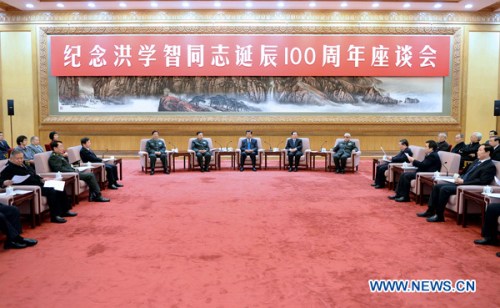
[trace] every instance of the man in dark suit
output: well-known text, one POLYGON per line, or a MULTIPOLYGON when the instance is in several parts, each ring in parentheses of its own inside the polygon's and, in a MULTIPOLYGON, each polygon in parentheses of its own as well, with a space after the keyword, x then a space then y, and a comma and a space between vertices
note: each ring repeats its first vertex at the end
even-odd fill
POLYGON ((25 238, 21 237, 20 235, 22 232, 22 228, 20 220, 20 212, 17 207, 0 204, 0 229, 7 237, 4 243, 4 249, 20 249, 35 245, 39 242, 35 239, 25 238))
POLYGON ((3 132, 0 132, 0 160, 7 159, 8 153, 8 152, 10 149, 10 147, 6 140, 4 140, 4 137, 3 132))
POLYGON ((491 159, 495 161, 500 161, 500 137, 496 136, 490 136, 489 139, 489 146, 490 144, 493 148, 493 151, 491 155, 491 159))
POLYGON ((470 138, 470 143, 465 145, 459 152, 461 156, 461 160, 460 165, 462 169, 465 165, 465 161, 474 161, 477 157, 477 152, 480 146, 480 142, 482 138, 482 134, 478 132, 473 132, 470 138))
POLYGON ((500 217, 500 203, 493 203, 488 205, 485 214, 484 220, 484 224, 482 228, 482 233, 483 239, 474 240, 474 243, 480 245, 498 245, 498 217, 500 217))
POLYGON ((166 146, 164 141, 159 138, 159 132, 155 130, 152 133, 152 138, 146 142, 146 152, 148 153, 150 160, 150 165, 151 169, 150 171, 150 175, 154 175, 155 171, 155 167, 157 158, 160 158, 163 168, 165 175, 170 173, 167 163, 167 159, 166 146))
POLYGON ((464 138, 464 134, 457 134, 455 137, 455 145, 452 149, 451 152, 454 153, 459 154, 463 147, 465 147, 464 138))
POLYGON ((44 180, 35 173, 33 169, 26 166, 24 160, 23 153, 18 150, 14 150, 11 154, 9 161, 4 169, 1 171, 0 182, 3 186, 18 185, 30 185, 39 186, 41 189, 42 195, 47 198, 51 218, 51 222, 58 223, 64 223, 67 221, 62 217, 73 217, 78 214, 70 211, 70 205, 68 201, 68 197, 64 191, 58 191, 53 188, 44 187, 44 180), (11 180, 15 175, 20 176, 30 176, 22 182, 14 184, 11 180))
POLYGON ((473 163, 469 164, 460 177, 454 180, 454 183, 436 184, 433 188, 430 197, 427 211, 416 214, 420 217, 427 217, 427 222, 444 222, 444 210, 450 196, 456 194, 457 185, 489 185, 493 180, 496 173, 496 168, 491 159, 490 155, 494 149, 488 145, 481 145, 477 153, 478 158, 473 163))
POLYGON ((212 155, 210 149, 208 142, 208 141, 203 138, 203 132, 197 132, 197 137, 194 141, 193 139, 191 146, 191 150, 195 151, 195 154, 197 158, 198 163, 200 167, 201 172, 208 172, 210 171, 209 167, 212 155))
POLYGON ((425 151, 426 155, 423 161, 419 161, 412 157, 408 157, 410 163, 412 163, 414 167, 418 167, 417 168, 416 172, 406 172, 402 174, 399 180, 398 185, 396 189, 396 194, 387 198, 394 200, 398 202, 410 202, 410 197, 409 195, 411 187, 411 181, 415 179, 418 172, 434 172, 440 170, 441 166, 441 162, 438 153, 438 147, 436 142, 432 140, 428 140, 426 143, 426 149, 425 151))
POLYGON ((240 167, 240 171, 244 171, 244 163, 248 155, 250 157, 252 164, 252 169, 253 171, 257 171, 256 166, 256 156, 258 152, 258 144, 256 139, 252 138, 253 133, 251 130, 247 130, 246 133, 246 138, 242 140, 241 146, 240 148, 241 152, 240 167))
MULTIPOLYGON (((104 161, 96 155, 90 148, 91 142, 88 137, 81 138, 81 143, 82 147, 80 151, 80 156, 81 160, 85 163, 89 162, 94 163, 101 163, 104 161)), ((104 162, 104 166, 106 171, 106 175, 108 182, 108 188, 113 189, 118 189, 118 187, 123 187, 123 185, 117 182, 118 176, 117 166, 113 164, 105 163, 104 162)))
POLYGON ((351 141, 351 135, 348 133, 344 133, 344 141, 339 142, 333 149, 334 154, 333 157, 336 170, 336 173, 345 173, 345 169, 347 160, 351 155, 353 151, 358 151, 355 142, 351 141))
POLYGON ((79 178, 85 182, 89 186, 90 194, 89 198, 91 202, 109 202, 111 199, 105 198, 101 195, 100 187, 97 182, 95 175, 92 173, 79 172, 73 168, 69 163, 61 154, 65 151, 64 146, 61 141, 55 141, 50 144, 53 152, 49 158, 49 166, 52 172, 78 172, 79 174, 79 178))
POLYGON ((372 186, 377 189, 384 188, 386 179, 385 172, 388 168, 390 163, 398 163, 409 162, 407 155, 412 156, 414 155, 409 147, 409 143, 407 139, 400 139, 399 144, 400 152, 396 155, 391 157, 391 156, 384 157, 384 163, 379 164, 376 169, 376 173, 375 180, 372 186))
POLYGON ((438 146, 437 150, 440 151, 444 151, 448 152, 450 151, 450 147, 446 140, 447 138, 447 134, 442 132, 438 134, 438 139, 437 146, 438 146))
POLYGON ((291 138, 288 139, 285 149, 287 150, 287 154, 289 162, 289 172, 295 171, 296 172, 298 171, 299 161, 300 163, 300 158, 303 154, 302 149, 302 140, 298 138, 298 133, 295 131, 291 133, 291 138))

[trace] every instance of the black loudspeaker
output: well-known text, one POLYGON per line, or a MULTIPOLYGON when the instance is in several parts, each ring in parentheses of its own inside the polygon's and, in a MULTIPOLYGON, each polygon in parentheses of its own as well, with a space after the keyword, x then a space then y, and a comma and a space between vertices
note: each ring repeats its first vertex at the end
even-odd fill
POLYGON ((11 116, 15 115, 14 114, 14 100, 12 99, 11 99, 7 100, 8 115, 11 116))
POLYGON ((500 100, 495 100, 494 103, 494 116, 500 116, 500 100))

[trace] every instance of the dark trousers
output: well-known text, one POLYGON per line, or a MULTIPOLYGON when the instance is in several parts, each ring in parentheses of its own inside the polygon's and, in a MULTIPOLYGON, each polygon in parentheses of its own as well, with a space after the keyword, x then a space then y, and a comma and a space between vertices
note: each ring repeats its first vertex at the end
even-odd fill
POLYGON ((100 196, 100 188, 95 176, 93 173, 84 173, 80 172, 79 175, 81 180, 82 180, 88 185, 90 189, 90 193, 96 196, 100 196))
POLYGON ((200 167, 200 169, 203 165, 207 169, 209 165, 211 160, 211 152, 208 151, 204 153, 197 152, 196 154, 198 163, 200 167))
POLYGON ((245 159, 246 161, 247 156, 250 156, 252 164, 252 167, 255 167, 256 163, 256 156, 255 152, 247 153, 243 151, 242 150, 241 155, 240 166, 243 167, 244 165, 245 159))
POLYGON ((385 171, 387 171, 389 167, 389 164, 381 164, 376 167, 375 184, 380 186, 384 186, 386 180, 385 171))
POLYGON ((404 197, 408 199, 409 199, 409 195, 411 188, 411 181, 415 179, 416 179, 416 172, 405 172, 400 176, 398 184, 396 190, 396 195, 399 197, 404 197))
POLYGON ((164 153, 158 155, 153 153, 154 154, 149 154, 151 170, 154 170, 156 163, 157 158, 159 157, 162 163, 162 165, 165 171, 167 169, 167 165, 166 154, 164 153))
POLYGON ((64 191, 58 191, 53 188, 42 187, 42 195, 46 197, 48 204, 50 212, 51 218, 55 218, 55 216, 60 216, 65 213, 69 211, 70 205, 68 201, 68 197, 64 191))
POLYGON ((444 184, 438 184, 433 187, 432 191, 430 196, 428 205, 429 207, 428 211, 435 212, 438 216, 443 217, 444 213, 445 207, 449 199, 449 197, 456 194, 457 185, 450 183, 444 184))
POLYGON ((496 241, 498 234, 498 218, 500 215, 500 203, 495 203, 493 204, 489 204, 486 210, 484 224, 482 228, 482 236, 486 238, 491 238, 496 241))
POLYGON ((287 155, 288 155, 289 162, 289 166, 290 168, 294 166, 296 167, 294 168, 298 168, 300 160, 300 157, 304 154, 300 151, 296 151, 294 152, 288 151, 287 155))
POLYGON ((342 170, 345 169, 347 159, 352 155, 345 153, 336 153, 334 156, 334 163, 337 170, 342 169, 342 170))
POLYGON ((0 204, 0 229, 7 237, 9 241, 16 239, 20 235, 22 231, 20 219, 20 213, 18 208, 14 206, 11 206, 0 204))
POLYGON ((106 176, 108 181, 108 185, 114 184, 117 182, 118 178, 117 166, 112 164, 106 164, 104 165, 106 172, 106 176))

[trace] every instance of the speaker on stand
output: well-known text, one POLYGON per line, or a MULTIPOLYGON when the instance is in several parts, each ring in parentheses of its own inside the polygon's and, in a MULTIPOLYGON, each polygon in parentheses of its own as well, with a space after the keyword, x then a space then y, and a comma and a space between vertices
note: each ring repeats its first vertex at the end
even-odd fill
POLYGON ((12 116, 14 116, 14 100, 12 99, 8 99, 7 102, 8 116, 10 117, 10 121, 11 139, 11 145, 14 146, 13 139, 14 134, 13 131, 12 116))
POLYGON ((500 116, 500 100, 495 100, 494 103, 494 116, 500 116))

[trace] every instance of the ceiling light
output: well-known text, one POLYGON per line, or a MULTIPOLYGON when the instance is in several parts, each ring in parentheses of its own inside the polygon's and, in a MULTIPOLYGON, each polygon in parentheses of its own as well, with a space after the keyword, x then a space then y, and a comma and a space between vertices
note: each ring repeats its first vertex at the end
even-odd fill
POLYGON ((247 8, 251 8, 253 5, 251 1, 246 1, 245 6, 247 8))
POLYGON ((122 9, 123 8, 127 7, 126 3, 122 2, 120 2, 119 5, 122 9))
POLYGON ((88 5, 88 7, 94 8, 95 6, 96 5, 92 2, 89 2, 88 5))
POLYGON ((151 2, 150 6, 154 8, 158 7, 158 3, 153 1, 154 2, 151 2))
POLYGON ((29 3, 25 5, 27 6, 25 7, 30 8, 34 8, 34 5, 30 3, 29 3))
POLYGON ((466 9, 470 9, 474 6, 471 4, 466 4, 465 7, 466 9))
POLYGON ((215 1, 214 4, 214 6, 218 8, 219 7, 221 7, 221 2, 219 1, 215 1))
POLYGON ((376 2, 372 4, 372 7, 376 8, 380 6, 381 5, 377 2, 376 2))
POLYGON ((310 2, 309 5, 309 7, 314 8, 312 7, 316 7, 316 3, 314 2, 310 2))
POLYGON ((402 6, 405 8, 407 8, 411 7, 411 4, 410 3, 406 3, 402 6))
POLYGON ((182 4, 183 7, 186 8, 190 6, 189 2, 187 1, 183 1, 182 4))
POLYGON ((277 6, 281 8, 283 8, 285 5, 283 1, 281 1, 277 3, 277 6))
POLYGON ((442 7, 442 4, 440 3, 436 3, 435 5, 434 3, 434 8, 436 8, 437 9, 442 7))
POLYGON ((349 5, 345 2, 343 2, 343 4, 342 2, 340 6, 343 8, 347 7, 349 5))
POLYGON ((60 3, 58 3, 55 5, 59 8, 64 8, 64 4, 60 3))

